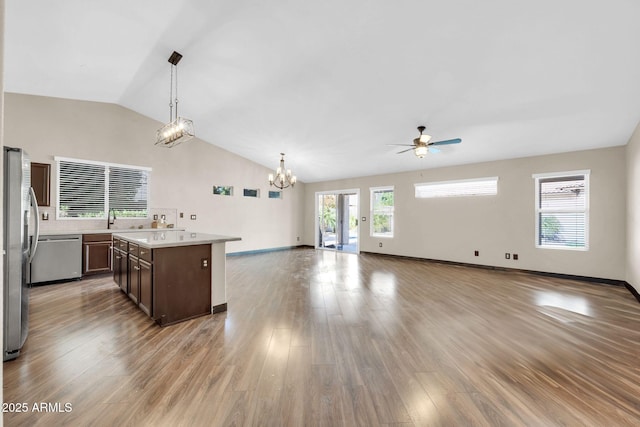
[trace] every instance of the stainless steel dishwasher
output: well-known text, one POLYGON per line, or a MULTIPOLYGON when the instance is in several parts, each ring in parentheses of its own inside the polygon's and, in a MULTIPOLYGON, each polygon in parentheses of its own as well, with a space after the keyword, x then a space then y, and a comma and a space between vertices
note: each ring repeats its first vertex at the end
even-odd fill
POLYGON ((82 235, 76 234, 70 234, 68 235, 41 235, 39 239, 36 253, 31 264, 31 283, 35 284, 45 282, 68 280, 80 278, 82 274, 82 235))

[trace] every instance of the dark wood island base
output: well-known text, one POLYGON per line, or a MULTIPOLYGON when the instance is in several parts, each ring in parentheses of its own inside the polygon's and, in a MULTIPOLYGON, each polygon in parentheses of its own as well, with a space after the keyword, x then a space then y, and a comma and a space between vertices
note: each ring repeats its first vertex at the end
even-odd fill
POLYGON ((114 280, 123 292, 143 311, 162 327, 201 316, 226 311, 227 307, 224 258, 224 242, 240 239, 230 237, 175 231, 115 234, 113 238, 114 280), (214 293, 218 303, 214 304, 214 293))

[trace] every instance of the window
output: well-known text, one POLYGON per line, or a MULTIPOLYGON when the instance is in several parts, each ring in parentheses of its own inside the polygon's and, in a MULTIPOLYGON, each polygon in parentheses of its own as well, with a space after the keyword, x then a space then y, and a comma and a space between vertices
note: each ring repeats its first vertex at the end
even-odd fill
POLYGON ((233 186, 213 186, 213 194, 217 195, 232 196, 233 194, 233 186))
POLYGON ((583 250, 588 250, 588 244, 589 170, 547 174, 539 174, 533 175, 536 187, 535 203, 536 207, 536 248, 549 248, 583 250))
POLYGON ((370 232, 371 236, 386 237, 393 237, 394 231, 394 187, 381 187, 379 188, 371 188, 371 224, 370 232))
POLYGON ((450 181, 445 181, 415 184, 415 198, 421 198, 455 197, 458 196, 474 196, 497 195, 497 189, 498 177, 488 177, 486 178, 481 178, 450 181))
POLYGON ((116 216, 122 218, 147 218, 149 202, 149 176, 151 169, 142 167, 55 157, 58 171, 57 180, 57 219, 83 218, 87 219, 107 218, 107 212, 112 209, 116 216))
POLYGON ((244 188, 243 191, 243 196, 246 197, 251 197, 255 198, 259 197, 259 189, 250 189, 244 188))
POLYGON ((268 198, 271 199, 282 199, 282 192, 280 191, 269 191, 268 194, 268 198))

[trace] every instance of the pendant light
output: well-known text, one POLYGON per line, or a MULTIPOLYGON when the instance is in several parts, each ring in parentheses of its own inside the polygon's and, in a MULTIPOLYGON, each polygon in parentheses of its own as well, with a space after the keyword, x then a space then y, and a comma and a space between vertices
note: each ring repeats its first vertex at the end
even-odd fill
POLYGON ((167 61, 171 64, 170 79, 170 113, 169 122, 157 131, 155 146, 156 145, 167 148, 173 147, 189 140, 195 136, 192 120, 178 116, 178 82, 177 65, 183 56, 179 53, 174 51, 167 61), (175 116, 173 110, 174 94, 175 96, 175 116), (175 94, 174 91, 174 70, 175 72, 175 94))

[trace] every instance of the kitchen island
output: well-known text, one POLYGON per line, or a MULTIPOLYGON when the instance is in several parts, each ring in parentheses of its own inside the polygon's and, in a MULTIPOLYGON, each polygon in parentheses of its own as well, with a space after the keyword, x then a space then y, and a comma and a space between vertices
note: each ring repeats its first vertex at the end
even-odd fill
POLYGON ((238 237, 164 229, 156 231, 113 233, 114 280, 125 294, 143 311, 162 326, 168 325, 200 316, 226 310, 226 242, 242 240, 238 237))

